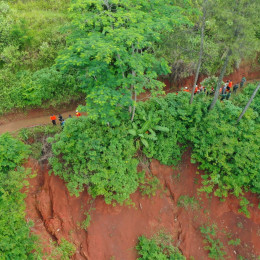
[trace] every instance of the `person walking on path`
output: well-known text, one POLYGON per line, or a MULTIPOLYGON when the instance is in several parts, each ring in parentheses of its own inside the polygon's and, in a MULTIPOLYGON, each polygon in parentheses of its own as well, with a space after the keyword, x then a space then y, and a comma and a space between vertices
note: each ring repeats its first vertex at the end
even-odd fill
POLYGON ((63 119, 62 115, 60 113, 58 117, 58 118, 60 122, 60 125, 62 123, 63 119))
POLYGON ((65 120, 63 119, 62 118, 61 125, 62 129, 63 129, 65 124, 65 120))
POLYGON ((235 84, 233 88, 233 91, 236 95, 236 92, 239 86, 238 82, 237 84, 235 84))
POLYGON ((81 114, 77 109, 76 111, 76 117, 80 117, 81 115, 81 114))
POLYGON ((53 125, 56 125, 56 117, 57 116, 53 115, 49 118, 51 119, 53 125))
POLYGON ((243 77, 240 83, 240 88, 242 88, 243 87, 245 82, 246 82, 246 78, 244 77, 243 77))

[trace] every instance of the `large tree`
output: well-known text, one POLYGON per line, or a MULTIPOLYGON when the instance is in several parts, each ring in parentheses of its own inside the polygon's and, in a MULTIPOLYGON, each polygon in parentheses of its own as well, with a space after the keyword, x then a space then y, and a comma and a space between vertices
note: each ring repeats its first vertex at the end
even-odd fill
POLYGON ((217 101, 219 94, 219 90, 228 65, 230 61, 235 60, 242 59, 252 55, 255 55, 259 49, 260 42, 258 38, 256 33, 257 27, 260 21, 259 18, 260 5, 256 1, 252 0, 228 0, 224 1, 220 0, 216 0, 214 5, 215 19, 215 30, 216 38, 222 46, 223 54, 223 63, 216 90, 215 91, 214 98, 209 108, 209 110, 213 109, 217 101))
POLYGON ((100 119, 103 123, 118 124, 120 123, 119 117, 129 117, 128 111, 132 112, 130 116, 133 121, 137 95, 146 90, 150 90, 153 94, 162 93, 164 84, 157 80, 158 75, 170 72, 166 60, 155 58, 154 51, 154 46, 159 45, 161 41, 161 34, 171 32, 180 26, 189 22, 185 14, 186 10, 190 7, 189 1, 186 1, 186 8, 182 8, 173 1, 167 0, 156 0, 152 1, 142 0, 75 0, 70 8, 71 12, 72 22, 71 33, 68 40, 68 47, 60 56, 57 61, 57 66, 63 71, 68 71, 72 69, 76 69, 82 82, 82 87, 86 93, 86 108, 90 117, 94 119, 100 119))

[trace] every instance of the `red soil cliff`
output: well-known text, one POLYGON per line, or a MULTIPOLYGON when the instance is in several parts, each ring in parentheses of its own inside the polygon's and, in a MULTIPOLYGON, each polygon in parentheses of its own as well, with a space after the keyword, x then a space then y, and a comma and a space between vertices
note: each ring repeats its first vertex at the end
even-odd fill
POLYGON ((218 224, 218 238, 224 243, 227 254, 231 259, 235 259, 239 254, 248 259, 254 259, 254 256, 260 255, 260 215, 257 196, 249 193, 245 196, 255 205, 249 208, 251 215, 250 220, 242 214, 238 213, 239 203, 237 199, 231 196, 224 202, 220 202, 216 197, 206 198, 205 194, 197 195, 197 189, 200 185, 200 176, 196 174, 198 166, 190 163, 190 152, 185 152, 181 163, 175 171, 171 167, 160 165, 159 161, 153 160, 150 166, 151 173, 159 178, 163 188, 157 192, 156 196, 150 198, 142 197, 138 191, 130 197, 136 206, 118 206, 106 205, 101 197, 93 201, 85 190, 78 198, 70 196, 64 182, 58 177, 53 175, 49 176, 47 166, 41 166, 31 159, 26 166, 31 167, 38 177, 29 180, 30 184, 26 204, 27 219, 31 219, 36 223, 31 232, 39 235, 47 253, 50 254, 49 239, 60 241, 63 237, 78 247, 73 259, 103 260, 107 259, 126 260, 137 259, 137 253, 135 248, 139 235, 151 235, 160 230, 170 232, 175 242, 188 259, 192 256, 197 260, 209 259, 205 250, 202 237, 199 228, 202 224, 218 224), (187 195, 196 197, 200 205, 199 209, 187 210, 176 205, 180 195, 187 195), (87 217, 83 214, 88 211, 91 205, 96 209, 90 212, 91 221, 87 231, 79 227, 81 222, 87 217), (227 246, 227 241, 237 238, 242 239, 239 246, 227 246))

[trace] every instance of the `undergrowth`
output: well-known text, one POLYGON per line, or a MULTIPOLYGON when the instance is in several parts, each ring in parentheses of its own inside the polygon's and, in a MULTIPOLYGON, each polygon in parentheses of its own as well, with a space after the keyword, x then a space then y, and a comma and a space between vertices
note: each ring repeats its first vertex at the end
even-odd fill
POLYGON ((29 147, 20 141, 12 137, 8 134, 0 135, 0 259, 35 259, 41 255, 36 241, 36 237, 30 234, 30 229, 33 225, 32 221, 25 222, 25 204, 24 199, 27 194, 20 192, 24 187, 28 185, 28 181, 24 180, 29 176, 30 171, 25 169, 20 165, 28 158, 30 151, 29 147))
POLYGON ((205 243, 204 249, 208 251, 208 254, 209 258, 218 260, 223 259, 225 259, 226 251, 225 253, 223 244, 217 237, 216 225, 208 226, 203 225, 203 226, 200 227, 200 230, 204 238, 203 242, 205 243))
MULTIPOLYGON (((143 172, 138 175, 136 168, 138 162, 136 158, 137 151, 142 152, 149 159, 154 158, 167 165, 176 165, 180 160, 183 152, 188 146, 192 147, 192 163, 199 162, 199 168, 204 170, 202 191, 223 198, 227 197, 230 192, 241 200, 241 211, 249 216, 246 210, 247 202, 243 197, 244 191, 251 191, 255 193, 260 193, 259 165, 260 159, 259 147, 260 143, 260 126, 257 121, 258 113, 250 108, 241 122, 236 125, 236 120, 241 112, 241 108, 230 101, 217 102, 216 107, 213 111, 207 112, 210 101, 207 96, 203 94, 196 96, 193 104, 189 105, 189 93, 182 92, 177 95, 173 93, 163 97, 154 98, 146 102, 139 102, 134 122, 122 121, 120 127, 105 126, 85 117, 68 120, 63 131, 50 140, 54 156, 50 160, 54 173, 62 177, 66 182, 71 193, 78 195, 86 186, 93 197, 102 195, 107 203, 129 201, 131 195, 141 183, 141 190, 146 187, 143 192, 154 194, 156 185, 156 179, 150 179, 148 184, 142 183, 143 172)), ((251 85, 247 88, 255 88, 251 85)))
POLYGON ((140 257, 137 259, 142 260, 165 260, 169 259, 180 260, 184 260, 186 259, 182 254, 178 248, 173 245, 173 240, 171 236, 170 235, 163 232, 159 232, 159 233, 155 235, 150 239, 144 236, 139 237, 139 240, 137 245, 136 248, 140 257))

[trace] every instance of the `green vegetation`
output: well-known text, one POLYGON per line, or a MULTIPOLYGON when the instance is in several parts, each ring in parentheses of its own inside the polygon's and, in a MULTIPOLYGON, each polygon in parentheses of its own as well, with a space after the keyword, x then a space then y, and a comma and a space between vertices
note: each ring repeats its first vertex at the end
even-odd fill
MULTIPOLYGON (((121 203, 129 198, 130 194, 135 191, 142 180, 136 169, 138 162, 135 158, 137 151, 144 153, 149 158, 154 158, 167 165, 177 164, 184 150, 188 145, 192 147, 192 162, 198 161, 201 169, 206 170, 207 174, 202 176, 204 187, 200 190, 210 193, 214 191, 215 196, 227 197, 230 192, 239 198, 246 189, 259 194, 259 163, 260 159, 259 148, 260 143, 259 133, 260 126, 256 120, 258 114, 253 109, 249 109, 245 118, 236 126, 236 121, 241 109, 230 101, 216 103, 217 111, 207 112, 210 101, 206 95, 196 96, 194 104, 188 104, 190 94, 185 93, 169 94, 165 97, 158 97, 137 105, 135 120, 132 124, 127 120, 121 121, 121 127, 105 126, 86 117, 67 120, 66 126, 62 132, 51 139, 54 157, 50 159, 54 173, 60 176, 67 182, 70 192, 77 194, 87 185, 92 196, 104 195, 107 204, 114 200, 121 203)), ((247 88, 254 88, 253 84, 247 88)))
POLYGON ((241 240, 240 239, 236 239, 234 240, 230 240, 228 243, 228 245, 234 245, 235 246, 240 245, 241 240))
POLYGON ((43 1, 0 1, 0 29, 1 33, 0 40, 0 114, 5 113, 15 108, 21 109, 34 106, 44 106, 55 105, 63 102, 68 102, 79 92, 76 90, 77 82, 73 76, 73 73, 64 75, 53 67, 54 63, 59 51, 65 47, 66 41, 66 33, 61 31, 61 27, 66 25, 69 21, 66 10, 69 6, 69 1, 65 0, 53 1, 55 0, 43 1))
POLYGON ((47 256, 47 259, 50 260, 55 259, 66 260, 70 260, 73 255, 75 254, 76 250, 76 249, 75 245, 66 240, 67 239, 62 238, 60 244, 58 244, 54 242, 53 244, 54 248, 51 253, 51 256, 47 256))
POLYGON ((181 5, 177 0, 174 5, 170 0, 151 1, 141 0, 133 1, 103 1, 95 0, 89 1, 81 0, 77 0, 72 3, 70 10, 72 21, 70 29, 71 33, 68 38, 68 46, 57 59, 57 67, 62 71, 66 73, 72 70, 79 70, 79 79, 86 94, 86 109, 90 118, 95 120, 99 120, 104 124, 120 125, 120 119, 125 118, 129 118, 128 109, 130 107, 132 121, 135 115, 136 99, 137 95, 145 91, 144 87, 148 90, 155 94, 162 93, 163 83, 157 80, 158 75, 167 74, 169 70, 167 63, 162 57, 158 58, 154 55, 153 46, 159 45, 162 37, 162 33, 168 33, 173 30, 190 24, 188 14, 192 8, 188 5, 181 5))
MULTIPOLYGON (((192 147, 192 163, 198 162, 200 168, 204 170, 202 191, 224 198, 231 193, 240 199, 241 212, 249 217, 248 200, 242 196, 246 190, 260 194, 260 116, 260 96, 256 96, 242 120, 237 124, 237 119, 255 89, 255 85, 249 85, 240 93, 223 102, 218 101, 218 91, 226 71, 230 72, 244 59, 254 60, 260 49, 259 5, 253 0, 202 1, 191 1, 103 0, 75 0, 71 2, 67 0, 40 0, 20 1, 0 1, 0 115, 16 109, 26 109, 32 107, 47 107, 86 97, 86 105, 80 108, 88 113, 88 117, 67 119, 63 130, 59 127, 37 127, 20 131, 18 137, 31 146, 33 156, 39 160, 49 159, 53 173, 64 179, 71 194, 77 195, 86 188, 93 197, 103 196, 106 203, 131 203, 130 195, 139 188, 142 194, 150 196, 155 194, 159 184, 157 177, 145 177, 144 172, 137 173, 139 155, 145 156, 147 160, 154 158, 166 165, 177 165, 186 147, 192 147), (196 63, 198 70, 208 75, 203 84, 216 87, 214 99, 203 94, 197 95, 189 105, 191 94, 184 92, 162 96, 164 84, 157 79, 162 76, 169 78, 172 86, 182 77, 193 74, 196 63), (147 91, 153 96, 149 101, 137 103, 137 96, 147 91), (213 76, 220 73, 219 79, 213 76)), ((32 252, 36 249, 33 237, 29 235, 30 224, 24 221, 24 196, 20 191, 27 182, 23 181, 29 173, 20 166, 30 153, 28 146, 9 135, 1 135, 0 140, 0 258, 9 259, 33 258, 32 252)), ((139 239, 138 250, 143 259, 184 259, 167 237, 150 239, 143 237, 139 239)), ((225 255, 222 244, 217 238, 213 227, 201 227, 211 258, 222 259, 225 255)), ((178 206, 194 208, 198 206, 194 199, 183 195, 179 199, 178 206)), ((64 240, 59 247, 65 254, 63 259, 68 259, 75 251, 72 245, 64 240)), ((83 225, 86 229, 91 219, 89 212, 83 225)))
POLYGON ((28 147, 20 141, 13 138, 8 134, 0 135, 0 259, 35 259, 36 253, 32 255, 32 251, 37 249, 36 244, 36 237, 30 235, 30 229, 33 225, 32 221, 26 222, 25 217, 25 204, 24 199, 26 195, 20 190, 29 183, 24 179, 29 176, 29 171, 26 171, 21 165, 29 155, 30 151, 28 147))
POLYGON ((139 237, 139 241, 137 246, 136 247, 137 250, 139 255, 140 255, 139 260, 165 260, 169 259, 180 260, 184 260, 186 259, 181 253, 177 247, 173 246, 173 241, 170 235, 166 234, 167 233, 159 232, 161 233, 155 235, 153 238, 149 239, 147 237, 143 236, 139 237))
POLYGON ((199 201, 194 198, 196 197, 190 197, 187 195, 181 195, 178 200, 177 205, 180 207, 182 207, 186 209, 186 210, 190 209, 194 210, 199 209, 200 205, 199 206, 199 201))
POLYGON ((94 198, 100 195, 104 196, 106 202, 110 204, 114 200, 121 203, 129 198, 130 194, 136 191, 142 174, 137 173, 138 160, 134 158, 136 151, 132 137, 127 134, 127 125, 123 124, 119 127, 114 128, 96 123, 88 117, 67 119, 66 124, 62 132, 49 140, 52 144, 52 150, 55 157, 51 158, 50 162, 53 168, 54 173, 62 177, 67 182, 67 186, 70 192, 77 195, 87 186, 89 192, 94 198))
POLYGON ((158 178, 155 176, 148 177, 144 178, 145 179, 141 181, 140 184, 139 188, 141 193, 144 197, 146 194, 149 198, 156 195, 156 192, 160 186, 160 182, 158 178))
POLYGON ((218 239, 216 237, 216 225, 208 226, 204 226, 204 225, 200 227, 200 230, 204 238, 205 238, 203 242, 207 245, 203 248, 208 251, 208 254, 209 258, 218 260, 223 259, 225 259, 226 251, 225 253, 224 248, 222 242, 218 239))

